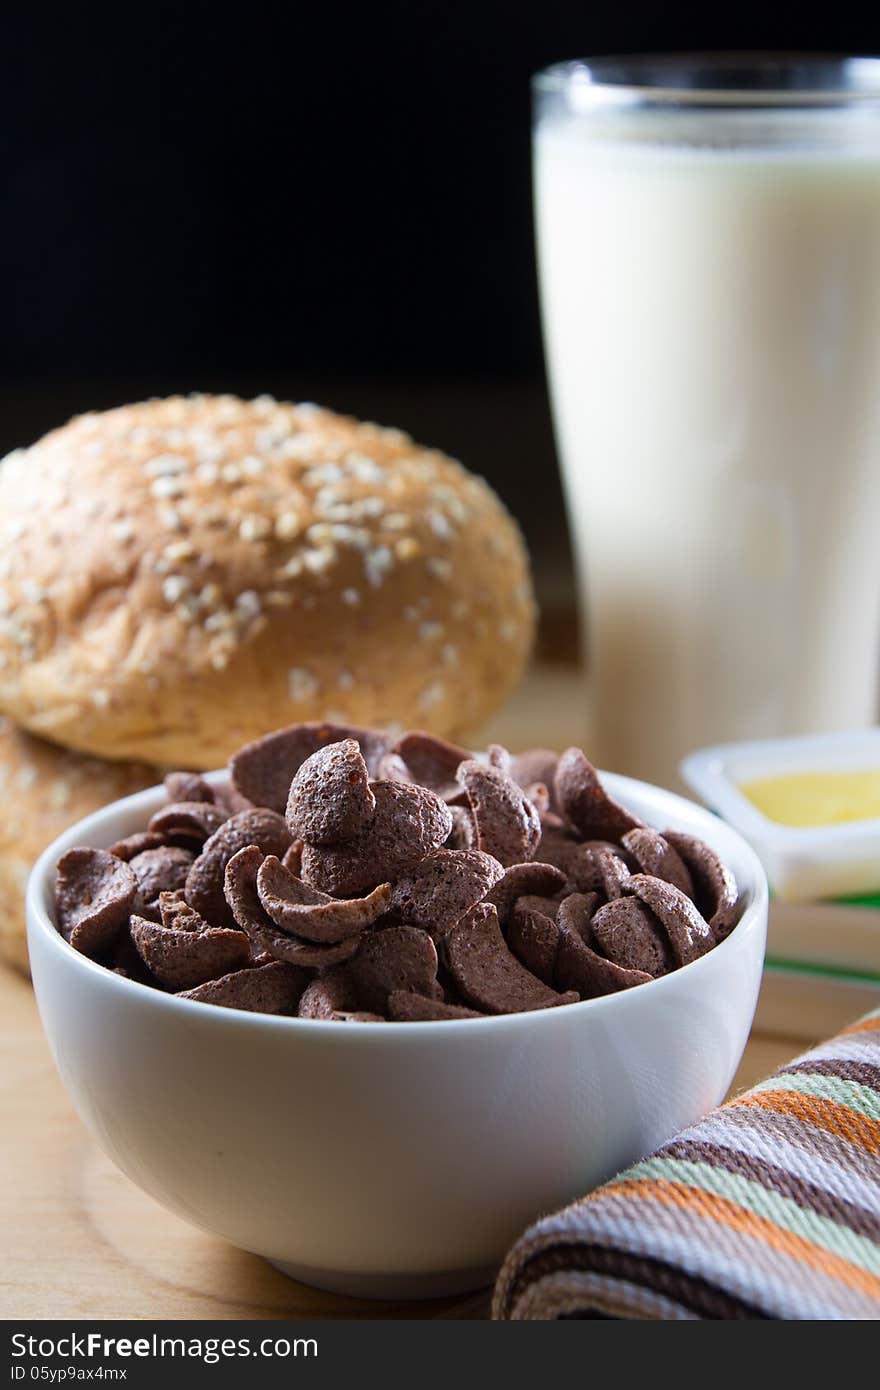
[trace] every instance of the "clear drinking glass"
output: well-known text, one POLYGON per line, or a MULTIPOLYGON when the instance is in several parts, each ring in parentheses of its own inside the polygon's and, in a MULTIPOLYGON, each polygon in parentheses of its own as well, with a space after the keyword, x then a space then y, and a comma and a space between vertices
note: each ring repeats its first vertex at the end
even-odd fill
POLYGON ((876 719, 880 657, 880 59, 778 55, 692 55, 590 59, 552 67, 535 78, 534 181, 544 337, 555 425, 579 570, 588 659, 593 753, 604 765, 669 785, 686 750, 716 741, 863 726, 876 719))

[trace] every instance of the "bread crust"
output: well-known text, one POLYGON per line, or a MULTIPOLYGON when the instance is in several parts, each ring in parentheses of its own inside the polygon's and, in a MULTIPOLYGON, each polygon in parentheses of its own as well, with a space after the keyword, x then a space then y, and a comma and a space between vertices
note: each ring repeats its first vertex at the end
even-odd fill
POLYGON ((0 710, 37 735, 102 757, 205 769, 219 765, 241 744, 287 722, 316 718, 371 725, 416 726, 454 738, 475 730, 517 684, 527 658, 534 627, 534 602, 526 552, 519 530, 487 484, 441 453, 415 445, 407 435, 309 406, 222 396, 160 399, 78 418, 0 464, 0 710))
POLYGON ((74 822, 111 802, 160 781, 162 773, 149 766, 123 762, 109 763, 66 750, 17 730, 9 720, 0 716, 0 932, 0 958, 27 974, 28 970, 25 923, 25 891, 31 867, 44 848, 74 822))

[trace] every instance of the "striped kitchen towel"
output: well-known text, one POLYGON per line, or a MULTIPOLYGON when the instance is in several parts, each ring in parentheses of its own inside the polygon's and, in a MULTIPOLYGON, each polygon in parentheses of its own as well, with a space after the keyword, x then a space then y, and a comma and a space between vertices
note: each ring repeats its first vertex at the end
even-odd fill
POLYGON ((639 1319, 870 1319, 880 1317, 880 1013, 879 1009, 719 1109, 587 1197, 537 1222, 520 1238, 507 1257, 496 1286, 492 1316, 502 1319, 608 1318, 639 1319))

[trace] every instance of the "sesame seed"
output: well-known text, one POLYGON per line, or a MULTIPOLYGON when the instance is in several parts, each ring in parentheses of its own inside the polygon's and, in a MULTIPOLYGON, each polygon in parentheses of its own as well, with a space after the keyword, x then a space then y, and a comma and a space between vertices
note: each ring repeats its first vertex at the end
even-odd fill
POLYGON ((320 689, 320 684, 316 676, 306 668, 295 667, 288 670, 288 689, 291 700, 295 702, 305 701, 315 697, 320 689))
POLYGON ((264 600, 269 606, 276 607, 286 607, 291 606, 294 602, 294 597, 289 591, 283 590, 270 590, 264 596, 264 600))
POLYGON ((236 621, 231 612, 226 607, 213 612, 205 619, 204 627, 207 632, 224 631, 234 627, 236 625, 236 621))
POLYGON ((239 593, 235 600, 235 608, 243 617, 256 617, 261 609, 261 603, 259 595, 253 590, 247 590, 239 593))
POLYGON ((419 638, 424 641, 431 641, 443 635, 444 629, 442 623, 427 621, 421 623, 418 630, 419 638))
POLYGON ((341 595, 341 599, 347 606, 354 607, 359 605, 361 601, 361 597, 358 590, 350 587, 342 590, 341 595))
POLYGON ((406 530, 411 524, 411 519, 407 514, 400 512, 393 512, 385 515, 383 524, 387 529, 396 530, 406 530))
POLYGON ((397 557, 404 561, 415 558, 421 554, 421 547, 417 541, 412 537, 403 537, 395 543, 394 550, 397 557))
POLYGON ((507 642, 513 641, 517 634, 517 626, 513 621, 508 619, 503 621, 500 625, 499 629, 499 633, 502 639, 507 642))
POLYGON ((175 476, 170 475, 157 477, 150 485, 150 490, 153 496, 159 499, 173 499, 182 496, 184 490, 180 480, 175 476))
POLYGON ((434 535, 441 540, 449 540, 453 538, 454 534, 454 529, 446 516, 441 512, 431 509, 428 513, 428 523, 434 535))
POLYGON ((143 464, 143 472, 149 477, 155 478, 176 476, 188 470, 188 462, 186 458, 175 454, 162 454, 154 457, 143 464))
POLYGON ((179 532, 183 530, 183 521, 179 512, 173 508, 169 507, 161 507, 158 513, 160 522, 165 529, 179 532))
MULTIPOLYGON (((217 482, 220 475, 216 460, 208 460, 199 463, 195 471, 197 479, 206 485, 210 486, 217 482)), ((220 458, 222 458, 222 451, 218 450, 217 452, 220 458)))
POLYGON ((321 487, 316 493, 314 499, 314 509, 317 515, 326 516, 339 505, 344 498, 338 487, 327 485, 321 487))
POLYGON ((135 538, 135 528, 130 520, 124 519, 113 523, 110 528, 110 532, 114 539, 123 544, 126 544, 135 538))
POLYGON ((229 463, 224 465, 220 471, 220 475, 223 481, 231 485, 238 484, 241 480, 241 470, 239 466, 233 463, 229 463))
POLYGON ((279 515, 275 522, 275 532, 277 537, 282 540, 292 539, 298 535, 302 524, 300 515, 294 511, 289 510, 279 515))
POLYGON ((199 603, 202 608, 213 609, 218 606, 222 597, 222 591, 220 586, 214 581, 203 586, 199 593, 198 598, 199 603))
POLYGON ((242 518, 239 527, 239 537, 246 542, 251 542, 263 539, 272 531, 272 525, 269 519, 259 513, 249 513, 242 518))
POLYGON ((26 603, 33 604, 39 604, 44 601, 47 596, 47 592, 45 588, 31 580, 24 580, 21 584, 21 593, 26 603))
POLYGON ((343 470, 337 462, 326 462, 309 469, 303 476, 302 481, 306 486, 318 488, 326 484, 337 484, 344 481, 345 475, 343 470))
POLYGON ((168 604, 176 604, 190 587, 190 580, 184 575, 168 575, 163 581, 162 588, 163 596, 168 604))
POLYGON ((49 795, 50 805, 53 810, 61 810, 69 804, 71 797, 71 788, 69 783, 66 779, 60 778, 55 780, 51 786, 49 795))
POLYGON ((302 559, 304 565, 312 574, 322 574, 337 560, 337 552, 333 546, 328 545, 320 548, 303 551, 302 559))
POLYGON ((385 574, 393 567, 394 560, 391 550, 385 546, 379 546, 367 552, 364 556, 364 569, 369 584, 374 587, 380 587, 383 582, 385 574))
POLYGON ((345 462, 351 475, 359 481, 367 483, 380 483, 384 476, 384 471, 371 456, 358 453, 350 453, 345 457, 345 462))
POLYGON ((241 467, 244 474, 249 477, 257 476, 263 473, 265 469, 265 461, 256 455, 248 455, 241 460, 241 467))
POLYGON ((341 670, 337 677, 337 686, 342 690, 349 690, 355 685, 354 677, 350 671, 346 670, 341 670))
POLYGON ((360 512, 365 518, 370 517, 377 518, 384 515, 386 509, 386 505, 384 499, 380 497, 370 496, 359 500, 358 504, 360 512))
POLYGON ((417 703, 419 708, 423 710, 427 710, 432 708, 442 701, 446 695, 445 686, 440 682, 435 681, 423 689, 418 698, 417 703))
POLYGON ((174 610, 179 620, 187 624, 191 624, 197 621, 199 616, 197 598, 193 595, 186 595, 180 603, 176 604, 174 610))
POLYGON ((110 703, 110 694, 105 690, 99 688, 92 692, 92 702, 97 708, 104 709, 108 707, 110 703))
POLYGON ((195 553, 193 545, 188 540, 183 540, 170 543, 163 549, 163 556, 168 560, 173 562, 178 560, 182 560, 192 558, 195 553))
POLYGON ((452 569, 450 562, 439 557, 429 557, 425 563, 426 570, 435 578, 442 581, 446 581, 451 577, 452 569))
POLYGON ((441 650, 441 656, 444 664, 450 667, 456 667, 459 663, 459 649, 453 644, 445 644, 441 650))

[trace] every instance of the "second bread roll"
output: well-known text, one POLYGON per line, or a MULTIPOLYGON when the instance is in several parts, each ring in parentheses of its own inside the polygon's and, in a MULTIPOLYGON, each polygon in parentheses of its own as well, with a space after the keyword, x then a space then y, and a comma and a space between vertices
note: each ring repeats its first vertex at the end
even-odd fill
POLYGON ((79 819, 117 799, 161 781, 162 773, 150 767, 129 763, 108 763, 68 751, 16 729, 8 719, 0 717, 0 901, 4 906, 0 918, 0 958, 24 972, 28 971, 25 924, 25 889, 33 862, 52 840, 79 819))

